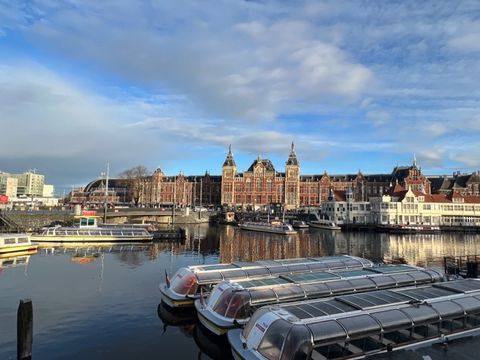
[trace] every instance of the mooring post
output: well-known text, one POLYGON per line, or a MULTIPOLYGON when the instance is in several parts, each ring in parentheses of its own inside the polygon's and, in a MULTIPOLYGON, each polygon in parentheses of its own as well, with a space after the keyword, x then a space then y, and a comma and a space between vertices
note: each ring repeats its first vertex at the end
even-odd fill
POLYGON ((17 314, 17 360, 24 360, 31 359, 32 355, 33 327, 33 308, 31 299, 24 299, 20 301, 17 314))

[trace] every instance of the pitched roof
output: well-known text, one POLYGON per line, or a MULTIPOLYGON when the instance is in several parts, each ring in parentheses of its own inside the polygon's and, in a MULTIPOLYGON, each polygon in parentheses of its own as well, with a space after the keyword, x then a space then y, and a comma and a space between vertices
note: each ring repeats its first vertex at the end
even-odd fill
POLYGON ((247 171, 253 171, 254 167, 258 164, 260 163, 264 166, 267 171, 275 171, 275 169, 272 162, 268 159, 261 159, 259 158, 255 160, 248 169, 247 171))

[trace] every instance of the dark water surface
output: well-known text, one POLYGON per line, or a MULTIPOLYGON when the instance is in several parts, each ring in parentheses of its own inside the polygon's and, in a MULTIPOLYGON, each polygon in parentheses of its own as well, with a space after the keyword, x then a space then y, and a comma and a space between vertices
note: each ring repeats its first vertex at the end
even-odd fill
POLYGON ((212 337, 197 324, 194 311, 173 312, 160 304, 158 286, 166 269, 170 274, 182 266, 208 263, 345 254, 359 255, 377 261, 393 261, 400 258, 410 264, 426 266, 438 266, 443 255, 471 255, 480 253, 480 236, 468 234, 396 235, 369 233, 347 233, 313 230, 294 236, 273 235, 242 231, 232 227, 211 227, 202 225, 189 228, 187 240, 182 243, 157 243, 153 245, 101 247, 43 247, 34 255, 29 256, 26 263, 14 264, 26 258, 0 259, 0 359, 16 359, 16 313, 20 299, 32 298, 34 311, 34 330, 33 359, 190 359, 229 358, 230 352, 224 339, 212 337))

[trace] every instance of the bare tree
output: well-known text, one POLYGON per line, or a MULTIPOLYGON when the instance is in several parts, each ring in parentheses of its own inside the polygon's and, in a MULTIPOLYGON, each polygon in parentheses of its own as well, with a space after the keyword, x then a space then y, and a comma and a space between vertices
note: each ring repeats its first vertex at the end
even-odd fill
POLYGON ((127 189, 129 196, 134 202, 136 206, 137 206, 144 191, 145 181, 149 176, 149 172, 147 168, 143 165, 139 165, 132 168, 125 170, 119 174, 119 178, 125 179, 125 185, 127 189))

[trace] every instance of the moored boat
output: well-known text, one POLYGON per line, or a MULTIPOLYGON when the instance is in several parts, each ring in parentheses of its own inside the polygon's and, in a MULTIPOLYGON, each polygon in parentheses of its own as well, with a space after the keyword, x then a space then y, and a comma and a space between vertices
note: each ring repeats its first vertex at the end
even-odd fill
POLYGON ((333 221, 324 219, 318 219, 320 220, 315 220, 311 221, 308 223, 310 227, 323 229, 334 230, 341 230, 341 227, 336 224, 333 221))
POLYGON ((440 226, 430 225, 405 224, 407 225, 383 225, 379 226, 379 229, 387 232, 394 233, 402 234, 417 233, 437 233, 441 231, 440 226))
POLYGON ((175 274, 170 278, 165 273, 165 282, 159 284, 159 289, 162 295, 162 300, 168 305, 172 307, 184 307, 193 306, 194 300, 200 297, 202 293, 206 294, 209 293, 213 286, 224 280, 237 279, 237 280, 258 279, 267 278, 283 274, 306 273, 316 271, 346 269, 357 269, 374 266, 372 262, 366 259, 347 255, 333 256, 311 258, 268 260, 253 262, 241 262, 183 267, 177 270, 175 274))
POLYGON ((417 286, 445 280, 442 273, 408 265, 384 265, 356 270, 317 272, 288 275, 256 280, 236 281, 224 281, 215 286, 207 298, 194 300, 200 322, 208 329, 216 335, 223 335, 230 329, 243 326, 248 320, 255 310, 262 306, 304 300, 308 300, 329 297, 337 295, 411 286, 417 286))
POLYGON ((37 245, 32 244, 30 236, 26 234, 13 233, 11 234, 0 234, 0 254, 29 251, 37 249, 37 245))
POLYGON ((407 349, 474 335, 480 333, 480 281, 476 279, 469 279, 436 284, 418 288, 390 290, 385 290, 340 296, 334 298, 263 307, 256 311, 244 329, 235 329, 228 332, 228 337, 235 359, 338 359, 353 358, 357 359, 402 349, 407 349))
POLYGON ((294 220, 292 223, 293 228, 304 229, 308 228, 309 226, 305 221, 299 220, 294 220))
POLYGON ((298 233, 293 229, 292 225, 284 223, 254 222, 243 222, 238 225, 242 230, 246 230, 271 233, 286 235, 290 235, 298 233))
POLYGON ((82 215, 78 217, 80 223, 75 227, 64 227, 58 226, 45 228, 38 234, 33 234, 31 237, 32 240, 38 242, 93 242, 97 243, 102 242, 112 243, 117 242, 137 242, 152 241, 153 237, 144 227, 115 226, 109 227, 106 223, 101 226, 97 225, 97 216, 82 215))

